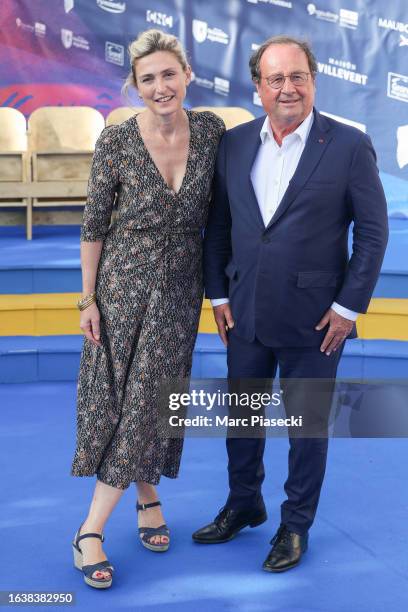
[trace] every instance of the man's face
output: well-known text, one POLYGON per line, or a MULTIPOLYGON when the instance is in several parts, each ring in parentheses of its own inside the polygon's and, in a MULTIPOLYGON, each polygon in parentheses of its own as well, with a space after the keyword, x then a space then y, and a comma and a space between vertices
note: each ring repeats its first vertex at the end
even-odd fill
POLYGON ((283 128, 293 125, 299 125, 309 114, 313 107, 315 95, 315 83, 310 71, 306 55, 301 48, 292 44, 285 44, 281 45, 272 45, 264 51, 260 63, 261 80, 256 85, 262 104, 271 121, 272 127, 283 128), (307 81, 301 85, 294 85, 287 77, 281 89, 273 89, 265 79, 281 75, 289 75, 295 73, 307 73, 307 81))

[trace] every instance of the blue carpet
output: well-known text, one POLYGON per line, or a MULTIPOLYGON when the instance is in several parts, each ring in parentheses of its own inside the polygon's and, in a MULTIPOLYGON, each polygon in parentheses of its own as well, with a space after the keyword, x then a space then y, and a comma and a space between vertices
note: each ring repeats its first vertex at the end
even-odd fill
POLYGON ((137 540, 134 486, 127 490, 107 525, 105 549, 116 568, 115 583, 110 591, 97 592, 84 584, 80 573, 73 568, 70 541, 86 512, 94 483, 94 478, 71 478, 69 473, 74 445, 75 405, 75 385, 71 383, 0 386, 2 503, 0 522, 1 556, 0 589, 13 590, 75 591, 77 599, 76 610, 93 610, 105 606, 113 610, 183 611, 294 612, 384 612, 405 612, 408 608, 408 558, 406 554, 406 518, 408 507, 408 491, 406 484, 407 440, 331 439, 328 468, 317 519, 311 531, 310 548, 299 567, 285 574, 272 575, 261 571, 260 566, 269 549, 269 540, 277 526, 287 461, 287 440, 268 440, 266 456, 267 477, 264 492, 269 514, 269 521, 255 530, 245 530, 231 543, 205 547, 191 542, 191 532, 212 518, 225 501, 226 481, 224 441, 220 439, 187 439, 179 480, 164 479, 159 487, 172 537, 169 553, 157 556, 142 548, 137 540))

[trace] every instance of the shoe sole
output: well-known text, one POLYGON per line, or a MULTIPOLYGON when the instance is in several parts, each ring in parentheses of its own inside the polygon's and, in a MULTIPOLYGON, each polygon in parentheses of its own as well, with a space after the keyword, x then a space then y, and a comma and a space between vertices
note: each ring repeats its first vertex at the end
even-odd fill
POLYGON ((86 584, 94 588, 99 589, 103 589, 110 588, 112 584, 112 580, 104 582, 96 582, 84 576, 84 580, 86 584))
MULTIPOLYGON (((281 573, 285 571, 290 570, 300 564, 301 558, 300 558, 296 563, 289 565, 284 568, 278 569, 269 568, 263 565, 262 568, 265 571, 271 573, 281 573)), ((306 547, 302 552, 302 556, 306 553, 308 548, 306 547)))
POLYGON ((267 521, 267 516, 265 513, 263 516, 251 522, 244 525, 235 531, 227 538, 220 540, 211 540, 199 539, 193 536, 192 537, 195 542, 201 544, 216 544, 225 543, 230 541, 243 529, 247 527, 254 528, 262 524, 267 521))
POLYGON ((155 552, 166 552, 169 548, 169 544, 161 546, 159 545, 152 545, 140 540, 142 545, 149 550, 155 552))
POLYGON ((281 573, 285 571, 289 570, 299 565, 300 561, 297 562, 284 568, 280 569, 274 569, 262 566, 262 569, 267 572, 272 573, 281 573))

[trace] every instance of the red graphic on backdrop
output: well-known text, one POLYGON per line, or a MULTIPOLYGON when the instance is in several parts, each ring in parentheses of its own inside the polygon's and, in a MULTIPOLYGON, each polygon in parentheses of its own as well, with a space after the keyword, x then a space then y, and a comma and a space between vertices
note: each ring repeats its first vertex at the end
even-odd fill
POLYGON ((113 109, 125 104, 117 92, 109 90, 102 91, 94 87, 80 84, 59 84, 39 83, 29 84, 17 83, 0 88, 0 106, 9 106, 17 109, 25 115, 28 116, 36 109, 43 106, 91 106, 97 109, 105 116, 113 109))

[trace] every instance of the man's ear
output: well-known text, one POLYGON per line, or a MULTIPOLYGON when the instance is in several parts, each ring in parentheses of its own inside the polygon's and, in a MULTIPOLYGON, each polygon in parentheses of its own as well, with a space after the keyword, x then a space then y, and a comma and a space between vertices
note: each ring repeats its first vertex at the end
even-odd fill
POLYGON ((252 83, 253 82, 259 96, 259 80, 255 77, 253 77, 252 79, 252 83))

